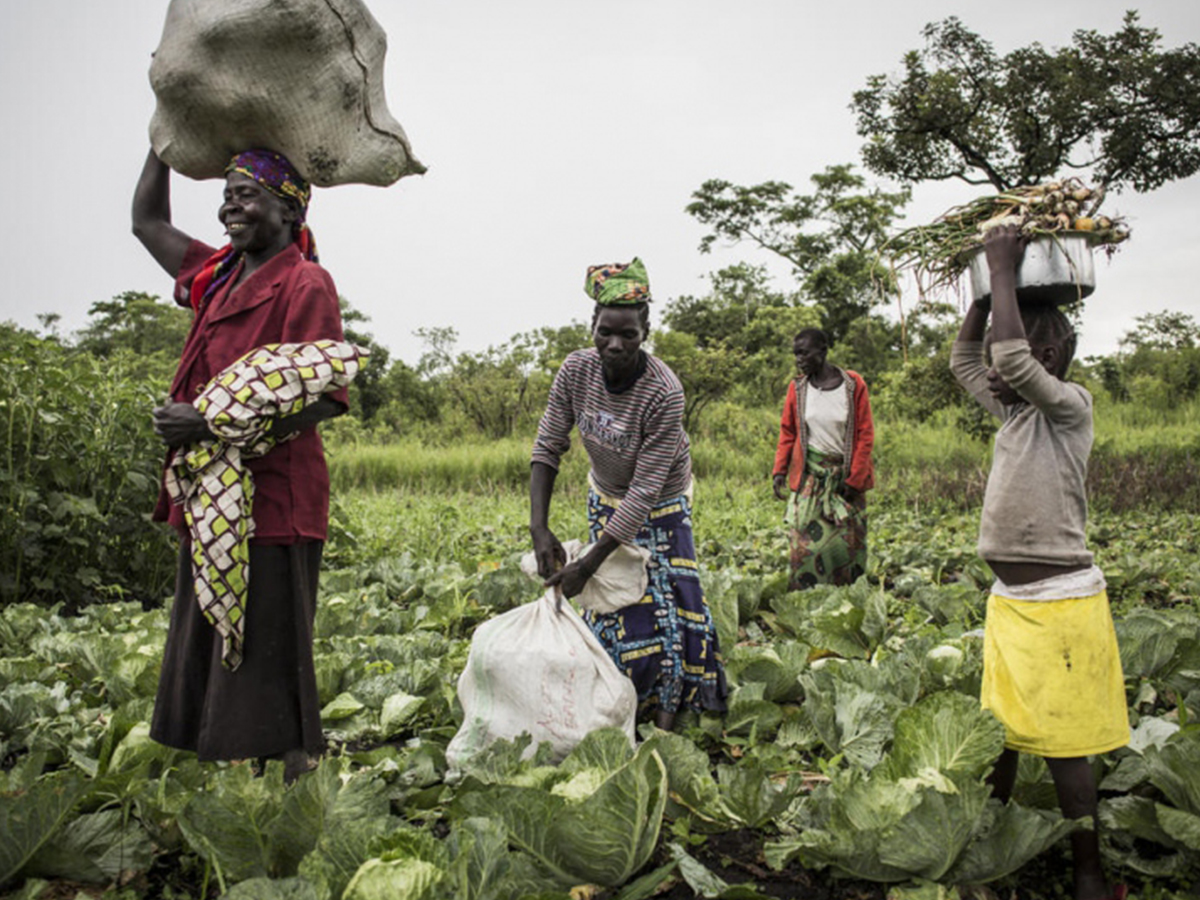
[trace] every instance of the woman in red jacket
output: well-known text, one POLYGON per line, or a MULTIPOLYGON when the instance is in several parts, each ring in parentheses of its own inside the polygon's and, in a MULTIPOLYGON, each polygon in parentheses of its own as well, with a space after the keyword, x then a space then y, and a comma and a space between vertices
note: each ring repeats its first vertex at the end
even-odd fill
POLYGON ((792 341, 798 376, 790 383, 783 410, 773 473, 773 486, 776 499, 789 501, 785 518, 790 530, 790 590, 806 589, 818 584, 849 584, 865 573, 867 524, 864 493, 874 485, 872 457, 874 428, 866 384, 859 374, 839 368, 825 361, 830 343, 828 334, 819 328, 802 329, 792 341))
MULTIPOLYGON (((167 746, 195 751, 201 760, 282 758, 287 781, 299 776, 324 746, 312 649, 312 632, 323 543, 327 535, 329 480, 317 423, 346 411, 345 389, 325 396, 291 416, 275 420, 270 435, 300 434, 246 464, 253 478, 253 536, 249 544, 249 577, 239 621, 245 648, 239 662, 225 658, 222 637, 195 595, 190 530, 182 506, 169 504, 164 487, 154 518, 171 523, 182 536, 177 585, 150 735, 167 746)), ((338 297, 332 278, 318 263, 304 219, 311 189, 286 158, 267 150, 249 150, 231 159, 218 216, 229 239, 221 251, 191 237, 171 223, 169 168, 150 152, 136 188, 132 211, 134 233, 163 269, 176 280, 175 300, 195 314, 171 388, 171 401, 153 411, 155 431, 171 449, 213 439, 206 420, 192 402, 210 380, 247 353, 265 345, 343 339, 338 297)))

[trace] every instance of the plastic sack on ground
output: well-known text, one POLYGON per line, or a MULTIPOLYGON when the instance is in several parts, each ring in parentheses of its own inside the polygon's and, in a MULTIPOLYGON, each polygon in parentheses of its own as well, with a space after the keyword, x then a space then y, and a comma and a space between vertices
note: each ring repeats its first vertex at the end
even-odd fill
POLYGON ((158 102, 150 126, 151 144, 160 158, 178 172, 196 179, 223 177, 225 165, 235 153, 258 147, 282 153, 313 184, 327 186, 352 182, 387 186, 405 175, 425 171, 414 157, 403 129, 387 110, 383 80, 386 37, 361 0, 170 0, 162 37, 148 73, 158 102))
MULTIPOLYGON (((651 554, 645 547, 622 543, 598 568, 595 574, 586 582, 582 592, 574 599, 583 609, 600 614, 607 614, 638 602, 645 596, 648 585, 647 565, 651 554)), ((569 540, 562 544, 569 563, 585 555, 593 545, 583 545, 579 540, 569 540)), ((531 551, 522 557, 520 565, 523 572, 539 580, 535 555, 531 551)))
POLYGON ((637 696, 633 684, 618 669, 587 624, 569 604, 559 602, 552 588, 536 601, 514 609, 481 624, 474 632, 466 666, 457 683, 465 721, 445 750, 450 770, 459 770, 466 761, 497 739, 512 740, 527 731, 532 737, 529 754, 544 740, 551 744, 555 761, 561 760, 592 730, 610 725, 622 728, 633 745, 637 696))

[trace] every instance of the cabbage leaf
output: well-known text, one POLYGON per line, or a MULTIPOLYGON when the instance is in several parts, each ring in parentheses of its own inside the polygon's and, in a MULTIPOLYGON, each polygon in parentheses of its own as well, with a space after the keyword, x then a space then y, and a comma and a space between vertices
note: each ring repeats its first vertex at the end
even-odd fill
POLYGON ((1008 875, 1076 826, 1054 815, 996 802, 983 778, 1003 748, 1003 727, 973 699, 950 691, 931 695, 896 717, 894 742, 889 754, 871 771, 856 767, 834 772, 829 783, 817 789, 799 809, 800 834, 765 845, 766 859, 777 869, 795 857, 806 867, 830 868, 839 875, 885 882, 907 881, 915 877, 933 881, 979 883, 1008 875))
POLYGON ((888 760, 888 773, 895 778, 911 777, 925 769, 932 768, 944 774, 978 778, 987 773, 1004 748, 1004 728, 990 713, 981 709, 977 700, 957 692, 940 692, 930 696, 914 707, 903 711, 896 717, 894 744, 888 760))
MULTIPOLYGON (((19 873, 40 848, 58 832, 84 792, 84 780, 73 773, 42 777, 15 793, 0 792, 0 885, 5 884, 19 873)), ((10 781, 2 787, 15 790, 19 787, 10 781)))

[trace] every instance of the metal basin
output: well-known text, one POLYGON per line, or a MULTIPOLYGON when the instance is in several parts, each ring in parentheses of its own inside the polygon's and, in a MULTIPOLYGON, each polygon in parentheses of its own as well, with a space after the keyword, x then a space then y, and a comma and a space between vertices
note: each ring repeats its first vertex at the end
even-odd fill
MULTIPOLYGON (((1016 273, 1018 303, 1063 305, 1078 301, 1094 292, 1095 274, 1090 241, 1087 234, 1066 232, 1053 236, 1040 236, 1028 244, 1016 273)), ((990 274, 984 250, 982 246, 971 253, 969 267, 974 299, 991 298, 990 274)))

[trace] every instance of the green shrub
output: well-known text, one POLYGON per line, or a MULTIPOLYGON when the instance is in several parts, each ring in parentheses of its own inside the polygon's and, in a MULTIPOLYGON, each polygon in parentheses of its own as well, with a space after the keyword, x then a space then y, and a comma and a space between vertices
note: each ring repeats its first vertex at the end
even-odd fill
POLYGON ((167 372, 163 360, 118 353, 104 360, 9 325, 0 325, 0 429, 6 448, 0 466, 0 606, 22 601, 64 602, 70 609, 115 596, 158 597, 169 588, 174 569, 174 551, 168 533, 148 521, 157 493, 164 450, 151 429, 150 410, 165 396, 167 372))
POLYGON ((916 422, 923 421, 940 410, 963 407, 974 402, 958 383, 949 369, 949 347, 931 356, 914 358, 885 373, 870 387, 873 410, 877 419, 901 419, 916 422))

